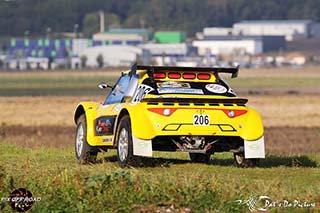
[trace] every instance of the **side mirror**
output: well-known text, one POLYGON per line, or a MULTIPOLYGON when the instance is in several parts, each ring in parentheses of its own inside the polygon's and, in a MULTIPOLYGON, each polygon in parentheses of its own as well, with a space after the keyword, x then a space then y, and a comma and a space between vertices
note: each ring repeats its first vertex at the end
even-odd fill
POLYGON ((109 88, 113 89, 114 88, 106 83, 102 82, 98 84, 98 88, 102 90, 103 90, 107 88, 109 88))

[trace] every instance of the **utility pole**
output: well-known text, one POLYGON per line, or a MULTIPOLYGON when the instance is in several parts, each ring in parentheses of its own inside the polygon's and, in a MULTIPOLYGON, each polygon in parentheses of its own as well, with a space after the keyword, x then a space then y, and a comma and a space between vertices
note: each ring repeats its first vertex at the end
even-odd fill
POLYGON ((103 11, 99 11, 100 21, 100 33, 104 33, 105 31, 105 16, 103 11))

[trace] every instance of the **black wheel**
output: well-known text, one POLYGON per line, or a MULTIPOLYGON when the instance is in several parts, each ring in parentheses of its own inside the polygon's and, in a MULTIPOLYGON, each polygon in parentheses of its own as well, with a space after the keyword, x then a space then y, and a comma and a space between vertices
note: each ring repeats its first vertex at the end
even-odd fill
POLYGON ((124 115, 120 120, 119 125, 117 129, 117 136, 116 134, 117 142, 117 152, 118 160, 120 167, 124 167, 133 166, 136 160, 133 155, 133 145, 132 138, 131 125, 130 118, 128 115, 124 115))
POLYGON ((259 159, 247 159, 244 157, 244 153, 234 153, 234 162, 237 167, 247 168, 250 167, 254 167, 258 166, 259 162, 259 159))
POLYGON ((87 133, 86 122, 86 118, 84 114, 83 114, 78 118, 77 122, 77 126, 75 140, 75 151, 76 157, 79 163, 82 164, 94 163, 96 161, 97 155, 97 150, 96 148, 89 145, 87 141, 87 133))
POLYGON ((192 162, 199 163, 208 163, 210 159, 210 157, 211 155, 207 153, 208 154, 198 153, 189 153, 190 158, 192 162))

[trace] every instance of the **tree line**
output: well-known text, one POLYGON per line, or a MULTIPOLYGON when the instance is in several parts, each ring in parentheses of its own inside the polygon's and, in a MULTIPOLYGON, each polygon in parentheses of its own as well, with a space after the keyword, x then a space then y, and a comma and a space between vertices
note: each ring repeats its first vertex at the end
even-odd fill
POLYGON ((182 30, 187 32, 189 37, 193 35, 204 27, 209 26, 230 27, 234 23, 243 20, 294 19, 310 19, 316 21, 320 21, 320 0, 89 0, 0 0, 0 37, 21 36, 43 36, 48 34, 57 35, 62 32, 82 32, 84 36, 90 36, 99 30, 99 21, 98 12, 103 10, 106 15, 106 27, 121 28, 127 27, 134 28, 147 28, 153 30, 182 30))

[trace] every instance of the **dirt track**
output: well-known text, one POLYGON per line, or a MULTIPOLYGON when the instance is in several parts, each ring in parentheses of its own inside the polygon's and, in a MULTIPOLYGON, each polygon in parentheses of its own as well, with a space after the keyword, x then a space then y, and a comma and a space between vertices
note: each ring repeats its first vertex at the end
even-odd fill
MULTIPOLYGON (((34 127, 36 126, 26 127, 17 125, 15 126, 0 126, 0 141, 17 144, 27 147, 52 147, 61 148, 73 146, 75 127, 49 126, 44 126, 34 127)), ((295 154, 320 153, 320 128, 316 127, 269 127, 265 129, 266 148, 269 153, 276 154, 289 154, 287 155, 295 154)))

